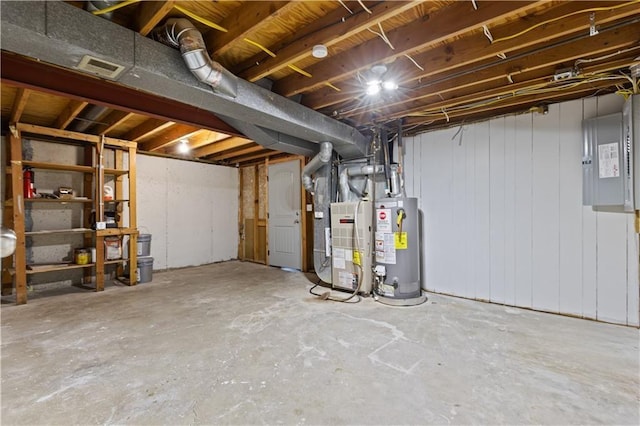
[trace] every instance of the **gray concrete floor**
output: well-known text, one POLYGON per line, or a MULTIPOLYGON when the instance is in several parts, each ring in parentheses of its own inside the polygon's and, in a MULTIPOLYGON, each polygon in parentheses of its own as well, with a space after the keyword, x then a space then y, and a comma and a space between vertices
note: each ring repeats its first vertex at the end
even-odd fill
POLYGON ((3 304, 1 314, 2 424, 527 424, 639 424, 639 386, 638 329, 634 329, 436 295, 418 308, 387 307, 367 298, 355 306, 319 300, 308 294, 311 284, 307 275, 235 261, 156 274, 153 282, 133 287, 110 287, 102 293, 74 290, 68 294, 33 297, 25 307, 3 304))

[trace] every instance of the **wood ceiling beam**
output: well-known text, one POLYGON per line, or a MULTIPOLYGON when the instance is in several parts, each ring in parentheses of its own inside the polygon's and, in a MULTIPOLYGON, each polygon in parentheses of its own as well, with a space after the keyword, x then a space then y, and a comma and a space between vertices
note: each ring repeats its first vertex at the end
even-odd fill
POLYGON ((248 160, 250 161, 245 160, 239 163, 240 167, 246 167, 258 165, 265 165, 265 158, 269 158, 269 161, 273 161, 283 159, 289 159, 293 160, 299 157, 292 154, 286 153, 278 152, 274 154, 267 157, 259 157, 258 159, 248 160))
POLYGON ((214 143, 195 150, 193 153, 194 157, 201 158, 218 153, 253 143, 251 140, 239 137, 234 136, 214 143))
POLYGON ((254 155, 250 155, 234 157, 230 158, 224 161, 230 164, 240 163, 257 159, 269 157, 278 154, 282 153, 279 151, 275 151, 262 148, 264 149, 259 153, 254 155))
POLYGON ((141 35, 145 36, 163 20, 172 9, 174 5, 174 0, 170 0, 166 1, 146 1, 140 2, 135 18, 135 23, 134 27, 141 35))
POLYGON ((251 147, 224 153, 223 154, 208 156, 206 160, 217 161, 221 161, 227 159, 241 156, 255 153, 256 152, 261 151, 265 149, 262 145, 257 145, 251 147))
POLYGON ((15 96, 10 117, 10 123, 14 123, 19 122, 23 112, 27 104, 29 96, 31 92, 29 89, 23 88, 18 88, 15 96))
POLYGON ((313 76, 309 78, 298 74, 293 74, 274 83, 272 90, 284 96, 290 96, 319 88, 328 82, 345 78, 370 68, 372 64, 392 61, 399 57, 461 35, 518 13, 523 13, 532 8, 541 6, 545 2, 528 1, 479 3, 479 10, 474 10, 471 2, 455 2, 441 11, 414 21, 387 33, 388 38, 395 49, 390 48, 381 38, 377 37, 305 69, 313 76))
POLYGON ((391 118, 418 111, 424 107, 425 99, 454 90, 458 90, 468 87, 475 86, 475 91, 481 91, 485 88, 476 86, 495 81, 501 81, 505 84, 509 84, 508 77, 515 81, 519 78, 526 78, 526 74, 541 69, 558 66, 567 67, 573 66, 575 60, 587 57, 592 58, 616 52, 617 50, 635 46, 640 42, 640 23, 634 23, 624 27, 606 31, 601 31, 598 35, 573 40, 553 48, 545 49, 534 52, 524 51, 517 56, 503 60, 498 60, 492 65, 479 70, 469 66, 465 72, 456 77, 430 82, 425 80, 411 90, 411 96, 396 102, 388 101, 380 110, 384 116, 391 118), (468 77, 473 74, 473 78, 468 77))
POLYGON ((450 126, 463 121, 469 117, 475 121, 484 118, 493 117, 510 113, 521 112, 524 108, 528 109, 539 104, 547 104, 560 102, 564 100, 576 99, 593 93, 603 88, 606 88, 606 82, 599 82, 587 87, 580 87, 565 91, 534 95, 520 98, 515 98, 499 106, 485 107, 480 107, 464 111, 447 113, 447 116, 440 114, 438 116, 426 117, 414 117, 408 118, 405 122, 406 127, 427 124, 425 123, 434 124, 438 122, 443 122, 450 126))
POLYGON ((370 7, 371 15, 359 7, 359 12, 350 16, 345 9, 341 7, 331 12, 320 20, 322 30, 308 33, 303 36, 297 32, 295 43, 289 44, 280 50, 276 51, 277 57, 269 57, 255 66, 239 74, 240 77, 250 81, 255 81, 274 73, 311 55, 311 50, 314 45, 321 44, 329 47, 349 38, 360 32, 364 31, 370 27, 419 5, 423 1, 404 1, 382 2, 370 7))
POLYGON ((213 131, 207 130, 201 130, 201 131, 191 136, 189 144, 191 149, 197 149, 223 139, 229 137, 229 135, 213 131))
POLYGON ((125 122, 130 118, 135 115, 134 113, 116 110, 112 110, 104 119, 102 119, 100 124, 95 125, 92 130, 94 133, 102 135, 103 134, 107 134, 115 128, 121 124, 125 122))
POLYGON ((295 6, 296 2, 282 1, 259 1, 255 2, 247 2, 241 5, 236 10, 218 24, 229 31, 223 32, 215 30, 208 31, 204 36, 206 46, 208 51, 211 56, 223 55, 236 43, 243 40, 249 33, 264 26, 295 6))
MULTIPOLYGON (((338 20, 345 19, 350 16, 348 11, 341 6, 333 10, 323 17, 312 22, 302 28, 300 28, 292 35, 284 38, 269 46, 270 50, 276 52, 280 51, 290 44, 295 44, 300 38, 316 32, 322 31, 323 27, 329 22, 329 16, 333 17, 333 20, 338 20)), ((260 63, 272 57, 265 52, 260 51, 253 56, 242 61, 234 66, 233 70, 236 75, 239 75, 260 63)), ((344 2, 354 9, 357 7, 361 9, 357 2, 353 1, 344 2)), ((364 4, 368 7, 372 7, 373 3, 365 0, 364 4)))
POLYGON ((63 111, 57 118, 54 125, 55 128, 64 130, 80 113, 89 103, 85 101, 74 100, 70 100, 66 107, 65 107, 63 111))
POLYGON ((125 139, 137 142, 152 135, 165 129, 176 123, 172 121, 168 121, 157 119, 151 118, 144 121, 144 122, 128 132, 124 137, 125 139))
POLYGON ((174 124, 164 133, 157 136, 150 140, 143 142, 139 145, 141 150, 149 151, 151 152, 159 150, 179 141, 181 139, 188 138, 193 134, 201 130, 191 126, 180 124, 174 124))
MULTIPOLYGON (((503 82, 494 82, 494 86, 490 89, 487 87, 480 91, 476 88, 469 88, 468 90, 460 92, 450 92, 443 100, 425 105, 419 109, 414 111, 402 112, 388 117, 389 119, 402 117, 412 114, 427 111, 436 112, 466 105, 471 105, 485 101, 496 100, 500 98, 505 101, 511 98, 515 98, 514 94, 521 93, 526 90, 539 88, 546 89, 553 91, 555 86, 552 82, 553 68, 537 73, 534 77, 530 76, 524 81, 517 83, 505 85, 503 82)), ((627 66, 635 62, 633 57, 629 57, 622 60, 590 67, 582 71, 584 78, 614 70, 627 66)), ((624 77, 620 75, 621 79, 618 83, 626 81, 624 77)), ((586 81, 583 84, 591 84, 586 81)), ((577 82, 580 80, 571 80, 577 82)), ((559 82, 556 86, 560 86, 559 82)))
MULTIPOLYGON (((401 86, 413 81, 448 72, 473 63, 492 58, 501 53, 508 54, 513 51, 558 39, 562 37, 586 31, 589 26, 588 12, 558 20, 538 27, 519 37, 491 44, 484 34, 476 33, 412 56, 415 61, 423 67, 423 71, 404 62, 390 64, 388 74, 398 76, 397 81, 401 86)), ((594 3, 581 1, 562 2, 559 6, 529 16, 525 19, 516 20, 490 30, 496 40, 528 29, 535 25, 592 7, 594 3)), ((360 84, 347 83, 343 81, 341 93, 329 88, 322 88, 303 97, 303 104, 313 109, 318 109, 341 103, 363 94, 363 89, 360 84), (344 86, 354 86, 352 90, 344 86)), ((637 4, 625 7, 596 13, 598 25, 607 23, 630 16, 637 13, 637 4)), ((612 7, 625 2, 606 3, 612 7)))

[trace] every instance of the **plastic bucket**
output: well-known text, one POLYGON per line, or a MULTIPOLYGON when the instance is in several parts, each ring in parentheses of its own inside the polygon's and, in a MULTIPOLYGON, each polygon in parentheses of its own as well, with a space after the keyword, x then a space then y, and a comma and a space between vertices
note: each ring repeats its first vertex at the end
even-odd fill
POLYGON ((138 283, 146 283, 152 281, 153 269, 153 261, 154 261, 153 257, 145 256, 147 257, 137 257, 137 267, 136 271, 137 275, 138 283))
POLYGON ((137 256, 150 256, 150 250, 152 234, 139 234, 137 241, 137 256))

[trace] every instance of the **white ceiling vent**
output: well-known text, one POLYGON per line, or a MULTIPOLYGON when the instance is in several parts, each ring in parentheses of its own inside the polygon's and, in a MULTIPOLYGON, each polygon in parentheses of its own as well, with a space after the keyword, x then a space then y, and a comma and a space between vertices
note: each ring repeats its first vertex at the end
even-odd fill
POLYGON ((110 79, 116 79, 124 69, 125 67, 108 61, 87 55, 85 55, 77 66, 77 68, 86 72, 110 79))

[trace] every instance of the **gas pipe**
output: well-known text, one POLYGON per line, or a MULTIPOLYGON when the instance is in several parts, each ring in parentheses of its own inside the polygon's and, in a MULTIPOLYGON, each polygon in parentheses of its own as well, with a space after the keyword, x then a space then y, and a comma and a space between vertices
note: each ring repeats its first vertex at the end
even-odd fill
POLYGON ((35 198, 34 177, 34 172, 32 168, 26 167, 23 171, 23 186, 24 198, 35 198))

